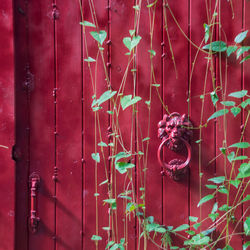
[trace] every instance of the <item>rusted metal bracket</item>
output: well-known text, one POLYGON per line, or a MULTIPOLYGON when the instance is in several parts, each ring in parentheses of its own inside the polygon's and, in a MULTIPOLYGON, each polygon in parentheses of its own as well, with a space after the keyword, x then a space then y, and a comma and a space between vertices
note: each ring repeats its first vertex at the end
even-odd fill
POLYGON ((40 219, 37 215, 37 194, 40 181, 40 178, 38 174, 34 173, 32 173, 29 178, 30 188, 30 211, 29 226, 32 233, 36 233, 38 229, 38 226, 40 219))
POLYGON ((181 177, 187 172, 187 168, 189 163, 191 159, 191 147, 189 143, 192 136, 192 131, 188 129, 193 126, 189 120, 186 114, 182 115, 182 117, 179 113, 175 112, 169 115, 164 115, 162 120, 158 124, 158 136, 162 141, 158 149, 157 156, 159 162, 163 169, 162 174, 166 174, 175 180, 180 180, 181 177), (179 159, 174 159, 168 162, 163 161, 162 157, 163 147, 165 146, 171 150, 177 152, 181 152, 185 146, 186 147, 188 154, 186 161, 179 159))

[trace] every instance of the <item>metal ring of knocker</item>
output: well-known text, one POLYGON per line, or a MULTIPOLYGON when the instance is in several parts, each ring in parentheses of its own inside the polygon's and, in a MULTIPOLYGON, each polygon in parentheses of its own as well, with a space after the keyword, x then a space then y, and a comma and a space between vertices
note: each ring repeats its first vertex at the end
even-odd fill
POLYGON ((191 154, 192 150, 189 141, 192 135, 192 131, 188 128, 192 127, 192 123, 189 121, 188 116, 184 114, 182 115, 176 112, 169 115, 164 115, 162 120, 158 124, 158 136, 162 141, 158 149, 157 153, 158 161, 163 169, 162 174, 166 174, 165 173, 175 180, 179 180, 183 174, 184 175, 187 171, 187 167, 191 159, 191 154), (174 159, 167 163, 162 159, 162 154, 164 146, 167 146, 171 150, 177 152, 181 152, 184 145, 187 150, 187 159, 184 161, 180 159, 174 159))
MULTIPOLYGON (((189 164, 191 159, 191 153, 192 153, 191 149, 191 145, 184 139, 180 137, 178 137, 184 144, 186 146, 188 154, 187 158, 185 162, 179 159, 176 159, 172 160, 168 163, 164 162, 162 158, 162 153, 164 145, 166 145, 169 141, 171 139, 167 139, 163 140, 158 149, 157 155, 158 159, 158 161, 163 168, 163 169, 167 171, 167 174, 175 180, 179 180, 181 175, 185 174, 186 170, 186 168, 189 164)), ((165 173, 165 171, 162 172, 165 173)))

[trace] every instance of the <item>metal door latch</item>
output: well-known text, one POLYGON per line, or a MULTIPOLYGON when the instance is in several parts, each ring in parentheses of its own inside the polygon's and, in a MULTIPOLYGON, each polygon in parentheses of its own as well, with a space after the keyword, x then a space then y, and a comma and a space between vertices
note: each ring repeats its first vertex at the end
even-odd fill
POLYGON ((36 173, 32 173, 29 178, 30 190, 30 209, 29 226, 32 233, 36 233, 38 228, 38 224, 40 220, 40 219, 37 215, 37 196, 38 188, 40 181, 40 177, 36 173))
POLYGON ((192 124, 189 120, 186 114, 181 115, 176 112, 169 115, 164 115, 162 120, 158 124, 158 136, 162 141, 159 147, 157 152, 158 160, 163 169, 162 173, 165 174, 165 173, 175 180, 179 180, 187 171, 188 165, 191 159, 191 147, 189 143, 192 136, 192 131, 188 128, 192 128, 192 124), (165 146, 172 151, 178 152, 182 152, 184 145, 187 149, 188 155, 186 161, 179 159, 174 159, 166 163, 162 158, 163 147, 165 146))

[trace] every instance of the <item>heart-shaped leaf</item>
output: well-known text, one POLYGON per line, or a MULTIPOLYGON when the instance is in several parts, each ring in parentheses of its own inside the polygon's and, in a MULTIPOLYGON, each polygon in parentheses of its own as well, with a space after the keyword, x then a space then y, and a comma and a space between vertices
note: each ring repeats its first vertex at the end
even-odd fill
POLYGON ((115 164, 115 168, 122 174, 126 173, 128 169, 134 168, 135 166, 134 164, 125 162, 116 162, 115 164))
POLYGON ((102 45, 107 36, 107 35, 106 31, 102 30, 98 31, 100 32, 94 31, 90 32, 90 33, 94 39, 100 43, 102 45))
POLYGON ((141 39, 141 37, 139 36, 134 36, 131 40, 131 37, 124 37, 123 40, 124 45, 128 48, 131 53, 132 49, 138 45, 141 39))
POLYGON ((137 96, 135 96, 132 100, 132 95, 127 95, 121 98, 121 105, 123 110, 124 110, 128 107, 136 103, 142 99, 141 97, 137 96))
POLYGON ((100 157, 99 153, 92 153, 91 155, 92 159, 98 163, 100 163, 100 157))

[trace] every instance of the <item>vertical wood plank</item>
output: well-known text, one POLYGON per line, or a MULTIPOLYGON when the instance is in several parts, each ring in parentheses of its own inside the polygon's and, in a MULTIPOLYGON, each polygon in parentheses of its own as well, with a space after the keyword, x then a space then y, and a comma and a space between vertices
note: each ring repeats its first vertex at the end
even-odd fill
POLYGON ((82 249, 82 160, 82 105, 81 58, 81 28, 79 24, 80 20, 80 8, 78 3, 69 1, 64 3, 56 2, 56 10, 58 10, 59 17, 56 21, 56 57, 57 93, 57 129, 58 133, 57 142, 57 153, 58 179, 56 189, 56 197, 57 201, 56 212, 56 227, 57 249, 73 249, 78 250, 82 249))
MULTIPOLYGON (((36 234, 29 231, 29 249, 53 249, 54 243, 52 238, 54 233, 54 209, 52 196, 54 191, 54 184, 52 180, 52 176, 54 164, 54 111, 53 95, 54 81, 54 38, 51 0, 40 2, 29 2, 27 11, 28 19, 28 73, 31 80, 28 86, 28 99, 29 127, 26 128, 30 131, 29 147, 30 163, 29 175, 35 173, 39 175, 40 181, 37 193, 37 215, 40 219, 36 234)), ((29 203, 32 201, 29 198, 29 203)), ((28 183, 30 188, 30 183, 28 183)))
MULTIPOLYGON (((197 129, 193 130, 194 134, 192 144, 192 160, 190 172, 190 215, 198 218, 199 223, 209 215, 212 209, 215 199, 198 207, 197 206, 201 198, 211 193, 211 191, 205 187, 208 179, 214 177, 215 171, 215 165, 214 161, 210 162, 215 156, 215 135, 214 122, 210 121, 206 127, 199 130, 199 126, 205 124, 207 120, 214 110, 213 104, 211 100, 210 94, 215 88, 215 84, 212 79, 215 75, 215 70, 214 59, 211 63, 205 59, 206 55, 203 51, 198 51, 193 45, 190 45, 190 81, 189 81, 191 93, 190 100, 190 116, 194 126, 197 129), (198 144, 194 142, 202 139, 198 144)), ((190 37, 193 43, 202 47, 204 44, 204 23, 209 24, 213 15, 214 7, 214 2, 210 2, 190 1, 190 12, 190 37)), ((208 228, 212 222, 209 220, 205 220, 197 231, 199 232, 208 228)), ((213 38, 215 33, 214 26, 211 26, 210 33, 210 39, 213 38)), ((211 42, 209 39, 207 43, 211 42)), ((192 225, 196 223, 191 223, 192 225)))
POLYGON ((25 1, 22 0, 13 2, 14 12, 14 24, 15 34, 14 38, 15 50, 15 147, 16 153, 15 157, 16 161, 15 184, 15 248, 19 250, 28 249, 28 225, 27 221, 28 215, 28 139, 28 132, 26 129, 28 125, 28 117, 27 92, 24 86, 26 79, 26 66, 28 62, 27 55, 27 50, 28 46, 27 41, 27 23, 28 21, 27 8, 25 1))
MULTIPOLYGON (((250 60, 247 60, 247 61, 243 63, 243 89, 248 90, 248 94, 249 94, 250 88, 250 60)), ((250 2, 245 0, 242 7, 243 9, 243 29, 246 30, 250 30, 250 2)), ((248 122, 245 128, 245 133, 243 138, 245 142, 250 142, 250 129, 249 120, 248 118, 248 122)), ((247 220, 246 219, 249 215, 249 200, 248 202, 243 204, 243 221, 247 220)), ((248 105, 243 114, 243 120, 242 124, 245 124, 247 118, 250 114, 250 106, 248 105)), ((246 39, 243 44, 246 46, 249 46, 250 40, 249 31, 246 39)), ((249 149, 244 149, 243 154, 249 157, 250 153, 250 149, 248 148, 249 149)), ((243 243, 250 241, 250 237, 248 236, 244 236, 243 239, 243 243)), ((243 198, 247 197, 245 196, 250 193, 250 187, 248 186, 245 193, 245 194, 243 198)), ((247 186, 247 181, 245 181, 245 185, 243 186, 244 188, 246 184, 247 186)), ((245 97, 244 100, 248 99, 250 97, 245 97)), ((246 54, 246 52, 244 56, 248 55, 246 54)))
MULTIPOLYGON (((188 35, 188 1, 184 1, 180 9, 178 5, 169 3, 166 6, 167 25, 170 41, 169 41, 166 29, 164 32, 164 39, 165 49, 164 51, 165 55, 163 63, 163 98, 165 105, 167 105, 170 113, 177 112, 181 114, 188 114, 188 107, 186 101, 188 97, 188 42, 177 26, 169 10, 168 5, 175 18, 184 32, 188 35), (177 72, 176 74, 174 65, 170 48, 169 43, 171 41, 177 72)), ((177 182, 167 176, 164 176, 163 181, 163 221, 165 225, 175 227, 188 222, 189 208, 189 193, 188 174, 186 174, 184 178, 177 182)), ((165 161, 173 160, 171 151, 166 149, 166 154, 165 161)), ((175 245, 182 246, 181 238, 175 237, 174 238, 175 245)), ((180 158, 183 156, 178 156, 176 157, 180 158)))
POLYGON ((85 31, 86 39, 83 44, 84 56, 85 60, 89 56, 97 60, 95 63, 91 63, 89 68, 87 62, 84 62, 84 86, 83 90, 84 104, 84 176, 84 191, 83 195, 84 205, 83 209, 84 213, 83 223, 84 228, 83 249, 105 249, 107 243, 109 231, 105 231, 102 227, 109 227, 109 212, 110 210, 108 204, 104 204, 103 200, 108 198, 108 185, 106 184, 100 186, 98 185, 107 179, 106 170, 108 170, 108 153, 105 148, 102 154, 101 147, 97 146, 97 145, 101 140, 107 144, 108 123, 109 118, 106 112, 108 109, 108 102, 102 103, 102 109, 97 112, 93 112, 91 105, 93 100, 91 97, 95 94, 98 99, 107 89, 107 83, 104 69, 104 65, 107 66, 108 50, 107 42, 109 33, 108 30, 108 1, 93 1, 93 6, 90 6, 90 2, 84 0, 83 5, 83 19, 95 24, 97 28, 95 29, 87 27, 85 31), (104 48, 103 55, 104 63, 102 60, 100 52, 98 48, 97 43, 90 34, 90 31, 106 30, 107 36, 102 46, 104 48), (92 157, 92 153, 99 153, 101 159, 100 163, 96 164, 92 157), (102 237, 102 240, 97 242, 91 239, 94 234, 102 237), (94 12, 96 16, 96 20, 92 19, 94 12), (100 126, 101 138, 99 131, 99 124, 100 126))
POLYGON ((11 150, 14 143, 14 65, 13 28, 13 9, 12 2, 2 1, 0 4, 1 13, 0 14, 0 28, 1 32, 0 51, 0 64, 1 68, 0 83, 0 97, 1 101, 0 106, 0 153, 1 165, 0 186, 1 208, 0 218, 1 222, 0 231, 0 240, 1 244, 0 249, 4 249, 9 250, 14 248, 14 180, 14 163, 11 157, 11 150), (8 230, 5 229, 8 225, 8 230))
MULTIPOLYGON (((217 84, 222 86, 225 92, 225 96, 226 100, 234 101, 238 104, 239 100, 228 97, 228 94, 242 89, 242 85, 241 66, 235 56, 234 54, 228 58, 228 65, 226 69, 226 59, 221 55, 221 73, 219 63, 220 57, 219 55, 218 59, 217 84)), ((234 44, 234 37, 241 32, 242 26, 242 1, 232 1, 233 6, 234 6, 232 11, 230 3, 221 2, 221 22, 224 32, 218 33, 218 39, 225 41, 229 44, 234 44), (234 18, 231 16, 234 15, 234 18)), ((226 146, 230 146, 232 144, 240 141, 241 133, 241 116, 234 117, 230 111, 225 117, 217 119, 216 134, 217 141, 216 144, 217 155, 221 153, 218 147, 223 147, 223 141, 226 142, 226 146)), ((234 170, 238 169, 240 163, 237 161, 231 165, 226 157, 220 156, 216 162, 216 175, 221 176, 226 174, 226 178, 229 179, 231 174, 232 165, 234 165, 234 170)), ((240 206, 234 211, 235 220, 229 222, 228 233, 224 230, 223 235, 241 232, 242 225, 242 206, 240 206)), ((229 243, 222 239, 218 244, 218 246, 225 246, 226 243, 235 249, 240 249, 242 245, 242 235, 235 235, 229 243)), ((237 190, 231 185, 230 187, 229 206, 232 206, 236 197, 237 190)), ((225 194, 217 194, 217 200, 220 207, 228 202, 225 194)), ((218 226, 218 233, 221 234, 225 226, 225 224, 218 226)), ((232 179, 236 177, 237 173, 233 170, 232 179)), ((228 150, 227 154, 237 150, 233 148, 232 150, 228 150)), ((217 106, 218 109, 223 108, 222 104, 217 106)), ((223 100, 221 95, 219 95, 220 100, 223 100)))
MULTIPOLYGON (((141 8, 139 35, 143 36, 138 48, 137 56, 138 70, 138 87, 137 95, 142 98, 138 105, 138 132, 139 145, 138 149, 144 153, 144 156, 139 158, 137 161, 137 185, 138 199, 142 204, 141 196, 145 194, 146 217, 153 216, 155 223, 161 224, 163 223, 162 212, 163 205, 162 194, 162 183, 161 168, 157 160, 157 151, 161 142, 159 138, 157 138, 157 124, 162 118, 162 112, 163 108, 156 89, 152 84, 159 84, 161 85, 158 89, 159 93, 162 94, 162 21, 162 4, 158 3, 149 9, 147 6, 147 2, 143 2, 141 8), (151 42, 150 35, 151 31, 153 32, 152 49, 157 53, 152 59, 152 66, 150 58, 151 42), (151 140, 142 142, 143 139, 149 137, 151 140), (149 107, 144 101, 151 101, 149 107), (142 186, 145 190, 143 191, 139 190, 142 186), (150 31, 150 17, 152 27, 150 31), (155 19, 153 19, 154 13, 155 10, 155 19), (147 144, 149 145, 147 149, 147 144)), ((151 241, 156 241, 159 245, 159 237, 154 238, 153 236, 154 232, 150 233, 150 238, 146 244, 143 237, 139 239, 142 232, 142 228, 138 228, 138 243, 140 242, 140 249, 146 248, 147 249, 154 249, 156 245, 151 241)))

